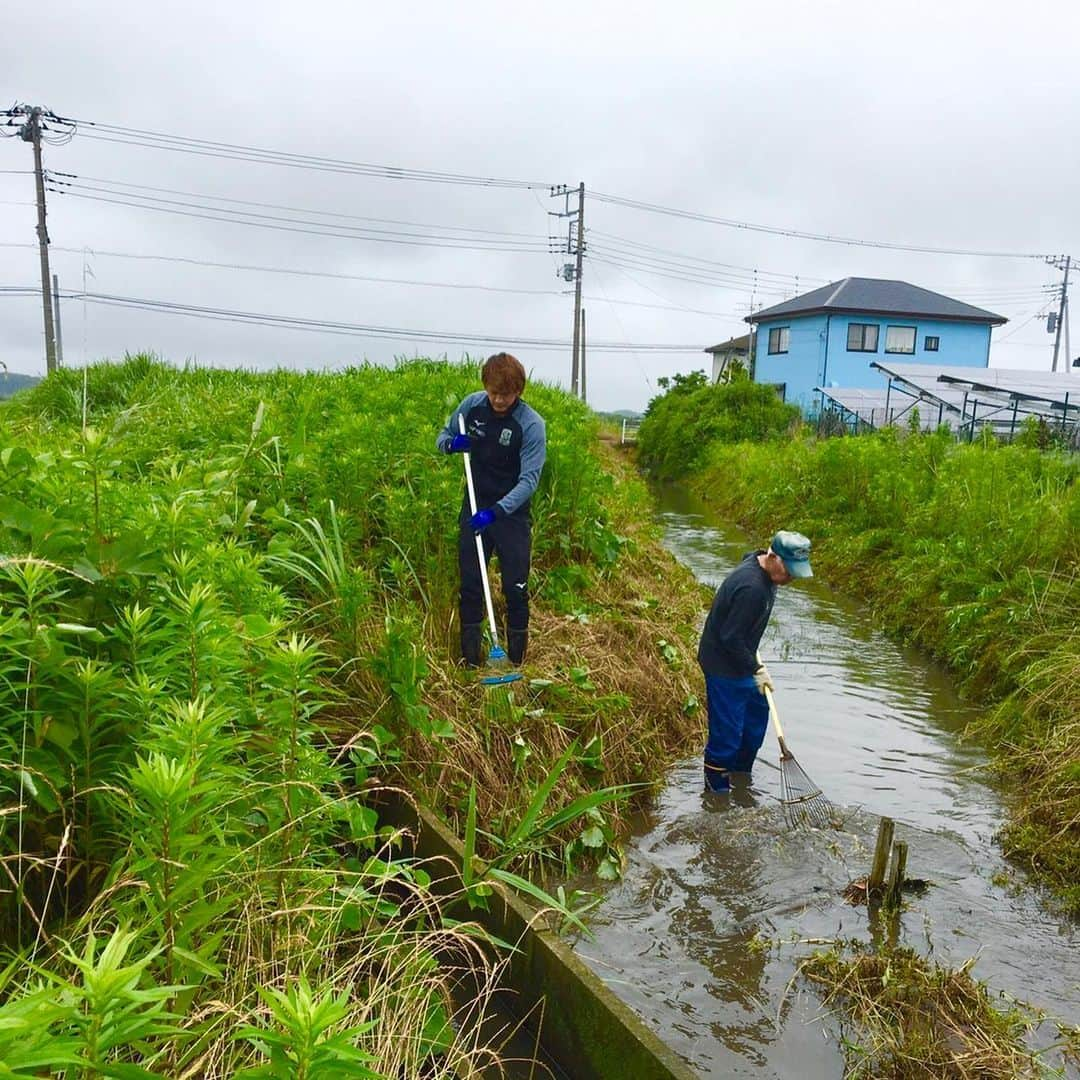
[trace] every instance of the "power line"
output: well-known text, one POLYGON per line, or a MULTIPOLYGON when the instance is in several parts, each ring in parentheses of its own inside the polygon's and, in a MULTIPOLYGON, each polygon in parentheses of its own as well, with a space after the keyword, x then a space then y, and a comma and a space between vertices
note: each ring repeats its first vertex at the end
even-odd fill
MULTIPOLYGON (((140 201, 120 204, 162 211, 170 207, 206 210, 246 224, 257 223, 259 219, 292 222, 296 220, 217 207, 139 194, 145 192, 178 195, 188 198, 351 220, 408 226, 412 228, 474 233, 482 237, 500 238, 490 242, 494 247, 505 248, 523 238, 528 244, 537 245, 549 239, 535 234, 482 229, 476 227, 413 222, 297 207, 104 179, 54 171, 48 175, 62 193, 95 193, 99 196, 119 195, 140 201), (116 188, 133 188, 135 193, 117 192, 116 188)), ((680 253, 611 235, 612 244, 602 242, 596 247, 599 251, 636 260, 636 265, 646 269, 646 257, 640 251, 675 257, 651 260, 665 269, 690 273, 696 278, 709 277, 718 281, 757 282, 761 279, 773 279, 798 283, 800 276, 756 269, 680 253)), ((460 238, 372 229, 383 240, 386 236, 448 240, 452 246, 463 246, 460 238)), ((297 224, 323 225, 319 222, 306 222, 301 219, 297 224)), ((610 234, 599 232, 594 234, 606 240, 610 234)), ((484 250, 489 242, 481 238, 484 250)))
MULTIPOLYGON (((539 350, 566 350, 570 343, 556 339, 469 333, 398 327, 385 327, 282 315, 271 313, 241 311, 135 297, 89 292, 70 292, 62 293, 64 299, 84 300, 90 304, 168 314, 181 315, 248 325, 262 325, 282 329, 294 329, 365 338, 411 340, 435 343, 498 345, 520 345, 539 350)), ((653 342, 647 343, 631 343, 605 341, 589 344, 592 351, 616 352, 645 351, 659 353, 699 353, 701 346, 653 342)), ((0 295, 38 295, 38 290, 33 288, 0 286, 0 295)))
POLYGON ((517 253, 548 253, 547 242, 502 241, 448 237, 430 237, 420 234, 344 226, 329 227, 319 223, 268 215, 228 212, 221 208, 179 203, 171 200, 156 200, 158 204, 172 201, 173 205, 158 205, 154 202, 141 202, 128 199, 112 198, 72 189, 58 188, 53 184, 51 191, 74 198, 170 214, 178 216, 301 234, 417 246, 438 247, 457 250, 502 251, 517 253))
MULTIPOLYGON (((499 287, 470 283, 433 281, 418 279, 403 279, 329 271, 310 270, 258 264, 232 263, 181 256, 139 253, 81 247, 68 247, 52 245, 51 251, 79 255, 88 252, 98 257, 151 261, 237 271, 247 271, 282 275, 415 286, 484 291, 519 295, 550 296, 563 296, 561 290, 536 290, 499 287)), ((12 242, 0 242, 0 247, 24 248, 28 249, 37 246, 28 243, 12 242)))
POLYGON ((690 281, 746 289, 754 288, 758 291, 785 296, 794 293, 794 283, 756 282, 752 275, 734 275, 671 260, 634 254, 610 248, 602 244, 592 245, 589 257, 593 259, 605 259, 650 272, 657 270, 667 271, 670 275, 681 276, 690 281))
POLYGON ((547 189, 553 186, 550 182, 474 175, 352 161, 313 155, 306 155, 181 136, 93 121, 80 121, 84 137, 158 149, 320 171, 363 175, 386 179, 496 188, 547 189))
MULTIPOLYGON (((395 278, 254 264, 231 263, 180 256, 173 256, 51 245, 50 251, 78 255, 88 252, 97 257, 152 261, 217 269, 325 279, 473 291, 481 291, 512 295, 562 297, 566 294, 561 290, 525 289, 470 283, 395 278)), ((673 303, 657 304, 628 300, 613 300, 604 296, 604 303, 655 310, 675 311, 717 318, 732 317, 734 313, 683 306, 673 303)), ((0 248, 36 249, 34 244, 18 242, 0 242, 0 248)))
MULTIPOLYGON (((628 261, 624 259, 609 258, 602 255, 590 255, 590 260, 594 263, 600 263, 624 269, 628 268, 646 272, 652 275, 706 287, 711 289, 747 292, 750 288, 749 282, 726 282, 720 279, 699 276, 686 272, 673 272, 665 268, 656 268, 655 264, 639 261, 628 261)), ((756 291, 781 296, 787 295, 785 290, 760 288, 756 291)))
POLYGON ((1008 333, 998 337, 994 344, 999 345, 1012 338, 1041 316, 1041 312, 1036 312, 1023 322, 1019 324, 1008 333))
POLYGON ((592 229, 589 233, 595 245, 595 237, 608 242, 606 246, 611 250, 628 249, 641 253, 654 253, 688 262, 698 263, 724 271, 732 271, 757 278, 774 278, 789 282, 796 281, 825 284, 825 279, 812 278, 797 274, 762 270, 756 267, 728 263, 655 246, 598 230, 592 229))
MULTIPOLYGON (((291 167, 372 176, 377 178, 487 187, 530 189, 553 189, 558 186, 547 182, 474 175, 352 161, 200 139, 94 121, 78 121, 85 137, 138 146, 291 167)), ((626 208, 755 232, 827 243, 934 254, 980 257, 1044 259, 1044 254, 991 250, 951 248, 844 237, 733 219, 657 204, 604 192, 589 192, 594 200, 626 208)), ((73 125, 77 122, 49 114, 58 122, 73 125)))
POLYGON ((748 222, 649 203, 612 194, 591 191, 590 195, 594 200, 621 207, 749 231, 794 238, 845 245, 933 254, 986 257, 1034 259, 1044 260, 1045 254, 986 250, 956 249, 834 236, 795 229, 748 222))
MULTIPOLYGON (((413 228, 457 231, 512 238, 522 238, 534 241, 547 241, 548 237, 537 234, 488 229, 472 226, 414 222, 395 219, 355 215, 342 212, 261 202, 205 193, 192 192, 49 170, 47 174, 50 180, 60 184, 75 184, 88 190, 114 194, 127 194, 114 189, 124 188, 170 195, 179 195, 188 198, 304 214, 381 224, 393 224, 413 228)), ((129 197, 145 198, 168 203, 172 200, 156 200, 154 196, 133 195, 129 197)))

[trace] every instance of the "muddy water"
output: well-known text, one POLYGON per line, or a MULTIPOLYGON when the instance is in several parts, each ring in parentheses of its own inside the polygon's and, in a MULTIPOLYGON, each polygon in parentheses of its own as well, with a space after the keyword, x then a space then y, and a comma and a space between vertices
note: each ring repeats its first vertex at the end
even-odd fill
MULTIPOLYGON (((776 684, 776 698, 789 744, 804 769, 845 813, 841 832, 789 833, 780 808, 776 748, 770 732, 749 787, 726 797, 703 794, 699 753, 677 767, 652 808, 636 824, 624 880, 606 891, 592 921, 596 940, 577 942, 578 953, 704 1077, 838 1078, 843 1074, 839 1022, 823 1014, 819 998, 795 976, 797 962, 821 940, 890 937, 952 967, 975 957, 974 974, 1003 995, 1026 1001, 1071 1024, 1080 1024, 1080 927, 1056 917, 1003 861, 992 840, 1004 817, 1003 799, 982 770, 984 754, 958 737, 970 715, 942 672, 874 630, 858 604, 839 599, 817 580, 781 588, 762 650, 776 684), (908 875, 932 882, 926 894, 912 900, 897 924, 871 923, 866 907, 849 907, 839 895, 849 882, 866 874, 880 815, 896 819, 898 838, 909 842, 908 875)), ((669 488, 659 494, 667 547, 704 582, 714 587, 754 543, 717 519, 685 492, 669 488)), ((1042 1046, 1052 1041, 1053 1026, 1046 1023, 1035 1038, 1042 1046)))

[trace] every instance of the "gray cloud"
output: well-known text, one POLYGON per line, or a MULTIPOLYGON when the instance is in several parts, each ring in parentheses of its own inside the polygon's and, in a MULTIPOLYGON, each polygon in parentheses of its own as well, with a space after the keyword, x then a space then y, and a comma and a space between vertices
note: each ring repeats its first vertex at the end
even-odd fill
MULTIPOLYGON (((1080 211, 1073 193, 1080 157, 1074 138, 1080 83, 1075 77, 1075 3, 862 5, 853 3, 746 5, 677 3, 637 10, 608 2, 514 10, 504 5, 249 4, 138 5, 113 1, 89 6, 53 3, 7 13, 1 101, 43 103, 61 114, 215 141, 404 167, 564 183, 717 216, 819 233, 951 248, 1080 253, 1080 211)), ((919 254, 826 244, 662 217, 589 200, 590 253, 584 279, 590 341, 686 343, 687 354, 590 353, 590 398, 600 408, 642 407, 662 375, 704 366, 702 348, 743 331, 746 310, 848 274, 902 278, 999 311, 1012 321, 994 334, 993 365, 1048 368, 1052 339, 1037 318, 1060 275, 1042 262, 919 254), (663 265, 673 257, 642 250, 618 267, 600 261, 603 247, 629 241, 748 269, 708 285, 663 265)), ((49 203, 54 246, 526 291, 516 293, 277 274, 91 255, 99 292, 351 323, 506 337, 569 339, 572 298, 556 274, 561 256, 405 246, 251 228, 55 196, 49 203)), ((79 175, 345 214, 545 236, 566 234, 547 194, 343 176, 118 145, 92 139, 86 127, 68 146, 46 148, 46 167, 79 175)), ((192 356, 207 364, 327 366, 413 354, 461 356, 462 345, 341 337, 88 306, 85 343, 91 359, 150 347, 177 363, 192 356)), ((14 371, 41 370, 40 312, 31 299, 2 298, 1 356, 14 371)), ((0 247, 0 285, 35 285, 38 261, 33 247, 0 247)), ((518 353, 537 378, 568 382, 569 353, 519 347, 518 353)), ((0 243, 33 244, 33 207, 3 206, 0 243)), ((66 358, 82 361, 83 306, 64 304, 66 358)), ((31 177, 0 173, 0 202, 32 200, 31 177)), ((53 251, 64 288, 81 288, 82 254, 53 251)), ((0 169, 29 169, 30 148, 14 139, 0 142, 0 169)))

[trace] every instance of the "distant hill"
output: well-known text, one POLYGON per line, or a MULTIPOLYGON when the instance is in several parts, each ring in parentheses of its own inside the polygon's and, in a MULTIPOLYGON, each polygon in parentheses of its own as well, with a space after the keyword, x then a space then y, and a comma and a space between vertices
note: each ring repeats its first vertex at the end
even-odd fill
POLYGON ((28 375, 0 370, 0 399, 8 398, 18 391, 35 385, 41 381, 41 376, 28 375))
POLYGON ((599 412, 597 415, 604 419, 620 420, 625 419, 641 419, 644 414, 631 410, 623 409, 619 410, 599 412))

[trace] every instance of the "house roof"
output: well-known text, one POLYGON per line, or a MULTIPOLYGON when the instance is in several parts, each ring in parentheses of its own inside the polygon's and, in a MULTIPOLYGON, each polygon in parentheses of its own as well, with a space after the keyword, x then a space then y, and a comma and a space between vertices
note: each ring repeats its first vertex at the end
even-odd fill
POLYGON ((752 323, 790 316, 820 313, 854 312, 889 316, 928 317, 957 321, 980 322, 1001 325, 1008 321, 1005 317, 899 280, 848 277, 768 308, 762 309, 747 316, 745 321, 752 323))
POLYGON ((750 346, 752 334, 748 333, 739 337, 734 337, 723 343, 706 348, 702 351, 713 354, 733 352, 746 352, 750 346))

